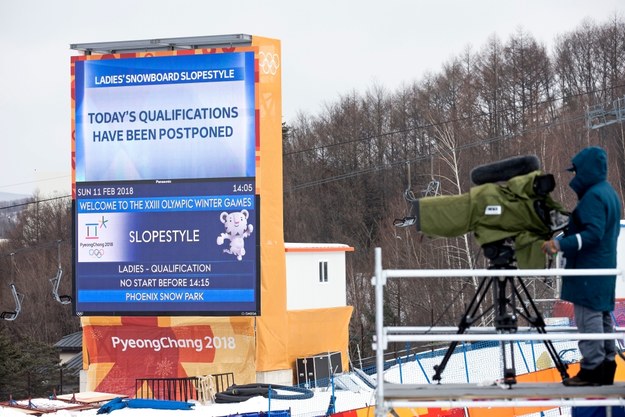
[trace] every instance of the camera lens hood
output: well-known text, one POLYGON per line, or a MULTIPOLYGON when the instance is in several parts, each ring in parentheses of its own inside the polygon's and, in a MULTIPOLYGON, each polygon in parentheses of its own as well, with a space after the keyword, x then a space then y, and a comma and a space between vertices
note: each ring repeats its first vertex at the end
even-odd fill
POLYGON ((540 163, 538 157, 534 155, 527 155, 514 157, 483 165, 476 167, 470 172, 470 177, 473 184, 478 185, 502 181, 506 181, 511 178, 520 175, 524 175, 540 169, 540 163))

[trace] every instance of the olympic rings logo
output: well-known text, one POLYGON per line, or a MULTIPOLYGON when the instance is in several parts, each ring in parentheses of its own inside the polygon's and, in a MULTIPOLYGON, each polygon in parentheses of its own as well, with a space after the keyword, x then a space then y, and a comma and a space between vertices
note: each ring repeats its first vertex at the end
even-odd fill
POLYGON ((280 61, 278 54, 272 53, 259 52, 259 66, 263 73, 268 74, 275 75, 280 65, 279 61, 280 61))
POLYGON ((90 256, 94 256, 97 258, 102 258, 100 257, 104 256, 104 250, 102 249, 91 249, 89 250, 89 254, 90 256))

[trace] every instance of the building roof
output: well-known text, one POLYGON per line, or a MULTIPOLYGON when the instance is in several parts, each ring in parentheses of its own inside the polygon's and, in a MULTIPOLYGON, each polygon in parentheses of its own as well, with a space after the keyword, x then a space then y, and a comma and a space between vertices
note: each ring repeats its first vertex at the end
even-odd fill
POLYGON ((285 243, 285 252, 350 252, 354 251, 354 248, 350 246, 345 244, 329 243, 285 243))
POLYGON ((78 376, 81 369, 82 369, 83 365, 83 356, 82 352, 80 352, 72 357, 72 358, 63 364, 63 368, 64 367, 68 370, 70 375, 78 376))
POLYGON ((54 345, 55 348, 65 351, 78 350, 82 350, 82 330, 65 336, 54 345))
POLYGON ((252 42, 252 36, 247 34, 231 34, 227 35, 218 35, 187 37, 121 41, 89 43, 71 44, 70 49, 81 51, 88 55, 95 53, 99 54, 133 52, 162 51, 167 50, 183 50, 207 48, 242 46, 249 46, 252 42))

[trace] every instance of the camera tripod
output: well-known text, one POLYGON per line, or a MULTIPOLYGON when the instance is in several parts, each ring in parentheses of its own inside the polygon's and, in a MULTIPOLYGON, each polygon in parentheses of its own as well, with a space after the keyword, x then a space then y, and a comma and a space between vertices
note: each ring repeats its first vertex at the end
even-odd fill
MULTIPOLYGON (((474 323, 480 319, 487 313, 492 310, 495 315, 494 321, 496 332, 501 333, 516 333, 518 329, 517 319, 520 315, 542 334, 546 334, 544 320, 522 279, 518 277, 483 277, 478 286, 477 290, 459 323, 457 334, 463 334, 474 323), (479 314, 479 309, 491 287, 493 292, 493 304, 487 307, 479 314)), ((516 269, 514 262, 514 249, 508 244, 504 242, 497 242, 483 246, 484 254, 492 262, 488 269, 516 269)), ((513 341, 500 341, 503 360, 503 383, 509 385, 516 384, 516 376, 513 341)), ((542 340, 563 381, 569 378, 566 365, 559 356, 551 340, 542 340)), ((442 378, 442 373, 459 342, 454 340, 448 348, 440 364, 434 366, 435 373, 432 379, 440 382, 442 378)))

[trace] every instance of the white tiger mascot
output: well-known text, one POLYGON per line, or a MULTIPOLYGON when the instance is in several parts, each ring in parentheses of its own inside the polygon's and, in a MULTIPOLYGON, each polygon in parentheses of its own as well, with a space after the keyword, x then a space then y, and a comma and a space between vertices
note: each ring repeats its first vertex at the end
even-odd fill
POLYGON ((225 225, 225 233, 221 233, 217 238, 217 245, 223 245, 226 239, 230 239, 230 244, 229 249, 224 249, 222 252, 235 255, 239 261, 241 261, 246 252, 244 246, 244 239, 250 236, 253 230, 253 225, 248 225, 247 220, 249 216, 249 212, 244 209, 242 211, 230 213, 224 212, 221 213, 220 218, 221 222, 225 225))

